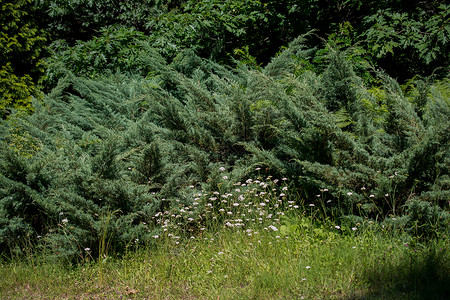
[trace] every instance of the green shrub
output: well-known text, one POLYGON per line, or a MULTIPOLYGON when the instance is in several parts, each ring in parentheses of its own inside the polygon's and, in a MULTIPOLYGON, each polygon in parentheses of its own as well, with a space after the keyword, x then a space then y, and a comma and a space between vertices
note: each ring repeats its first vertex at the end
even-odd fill
POLYGON ((92 78, 77 76, 66 70, 56 86, 37 107, 32 117, 13 115, 1 125, 0 209, 5 230, 1 232, 2 248, 15 248, 13 234, 27 235, 58 257, 72 259, 84 257, 85 247, 101 256, 108 250, 123 251, 127 248, 154 242, 152 235, 160 233, 162 226, 154 215, 191 206, 196 199, 214 192, 232 193, 235 184, 257 176, 289 179, 289 196, 294 205, 303 205, 305 201, 321 208, 321 214, 335 218, 351 214, 360 218, 376 219, 413 213, 407 202, 414 194, 418 200, 432 202, 446 211, 449 173, 448 104, 445 82, 428 83, 430 93, 424 93, 418 101, 415 92, 403 91, 395 80, 380 73, 381 86, 368 91, 344 54, 331 52, 328 66, 323 73, 299 70, 311 52, 304 44, 305 37, 301 37, 263 69, 250 69, 243 65, 239 69, 225 67, 199 57, 192 51, 181 52, 171 63, 167 63, 155 49, 145 46, 138 57, 140 68, 147 71, 145 76, 118 73, 92 78))
POLYGON ((407 209, 406 208, 407 222, 407 230, 419 238, 426 238, 433 237, 442 232, 448 232, 450 224, 450 214, 446 211, 443 210, 438 206, 425 201, 413 199, 406 203, 407 209))

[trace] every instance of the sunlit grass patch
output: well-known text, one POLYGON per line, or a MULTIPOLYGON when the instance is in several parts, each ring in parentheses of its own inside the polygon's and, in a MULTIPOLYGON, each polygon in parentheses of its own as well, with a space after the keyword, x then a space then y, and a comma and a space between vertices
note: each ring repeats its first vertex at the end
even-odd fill
POLYGON ((177 244, 169 237, 163 238, 157 247, 144 247, 121 258, 89 263, 72 268, 44 263, 33 266, 28 262, 15 262, 1 265, 1 297, 7 299, 41 298, 50 299, 93 299, 98 298, 133 299, 256 299, 264 298, 271 299, 356 299, 395 299, 407 297, 414 299, 444 299, 448 294, 448 276, 450 268, 449 243, 444 239, 424 244, 405 243, 404 236, 389 236, 379 233, 367 232, 352 236, 338 234, 330 228, 324 235, 307 236, 298 231, 296 235, 280 236, 278 231, 261 229, 250 235, 244 230, 222 230, 218 232, 205 231, 200 237, 181 241, 177 244))
POLYGON ((153 235, 153 243, 143 244, 135 240, 131 241, 125 253, 121 257, 106 252, 96 260, 88 254, 81 265, 53 264, 46 256, 31 255, 25 260, 15 259, 1 264, 0 298, 11 299, 178 299, 364 299, 432 298, 441 299, 448 296, 450 265, 448 236, 444 233, 431 240, 426 241, 367 219, 355 223, 323 214, 324 208, 311 205, 306 201, 288 198, 285 193, 288 189, 286 182, 269 177, 265 180, 249 179, 244 183, 235 184, 233 192, 194 192, 192 204, 177 204, 154 216, 155 223, 160 227, 159 233, 153 235))

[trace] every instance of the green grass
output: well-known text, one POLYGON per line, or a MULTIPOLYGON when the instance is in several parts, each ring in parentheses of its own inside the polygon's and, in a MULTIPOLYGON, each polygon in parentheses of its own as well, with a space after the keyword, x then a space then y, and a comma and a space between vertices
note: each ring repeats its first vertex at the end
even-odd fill
MULTIPOLYGON (((22 258, 4 259, 0 266, 0 299, 450 299, 450 247, 448 232, 436 230, 430 239, 415 238, 405 229, 386 226, 366 218, 359 218, 357 222, 350 222, 338 217, 333 206, 318 208, 297 199, 290 199, 273 187, 255 182, 235 189, 235 194, 201 194, 190 207, 180 204, 167 211, 158 213, 152 218, 159 232, 147 246, 137 239, 130 241, 127 252, 119 257, 111 253, 106 232, 100 242, 98 255, 85 248, 84 261, 75 265, 52 261, 52 256, 25 250, 33 245, 25 243, 22 258), (323 211, 328 211, 328 218, 324 217, 323 211)), ((282 187, 281 192, 287 191, 288 187, 282 187)))
MULTIPOLYGON (((184 240, 165 237, 159 237, 157 246, 142 246, 119 258, 109 258, 102 261, 88 261, 83 264, 71 267, 46 261, 44 257, 31 259, 3 262, 0 267, 0 299, 303 299, 386 299, 448 299, 450 295, 450 261, 448 235, 423 243, 415 243, 408 236, 389 233, 377 227, 357 233, 346 233, 328 224, 321 227, 309 227, 281 236, 280 232, 260 225, 249 231, 225 228, 215 231, 204 230, 194 238, 184 240)), ((311 222, 310 218, 304 218, 302 222, 311 222)))

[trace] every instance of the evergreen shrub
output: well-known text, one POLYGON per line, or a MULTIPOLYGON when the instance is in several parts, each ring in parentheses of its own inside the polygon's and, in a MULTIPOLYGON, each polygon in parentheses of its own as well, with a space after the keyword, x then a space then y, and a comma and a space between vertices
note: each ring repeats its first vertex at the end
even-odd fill
POLYGON ((448 81, 416 83, 405 92, 394 79, 379 73, 380 86, 368 88, 352 69, 351 62, 341 53, 329 52, 329 66, 321 73, 298 70, 311 53, 300 38, 262 69, 249 69, 244 63, 234 70, 198 57, 191 51, 182 52, 169 64, 156 51, 146 47, 139 59, 140 67, 149 70, 146 76, 119 73, 91 78, 76 75, 66 70, 56 86, 29 117, 14 115, 1 124, 0 173, 0 245, 4 252, 19 247, 21 239, 30 239, 57 257, 72 260, 84 257, 86 248, 102 257, 109 249, 119 252, 128 248, 156 242, 153 236, 162 230, 155 215, 193 205, 196 194, 232 191, 234 184, 260 174, 289 179, 289 194, 300 204, 311 203, 321 208, 325 215, 376 219, 409 214, 413 223, 421 218, 413 216, 413 211, 421 211, 407 201, 413 197, 430 213, 435 207, 448 211, 449 146, 448 81), (425 93, 419 86, 426 86, 430 91, 425 93))

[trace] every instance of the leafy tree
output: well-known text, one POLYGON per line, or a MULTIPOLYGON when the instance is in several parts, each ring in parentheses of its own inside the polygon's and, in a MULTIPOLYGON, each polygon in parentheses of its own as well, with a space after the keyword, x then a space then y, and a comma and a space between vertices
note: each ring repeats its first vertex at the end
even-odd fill
POLYGON ((38 94, 40 82, 45 71, 45 66, 43 60, 45 53, 45 43, 46 41, 44 32, 37 27, 34 5, 32 0, 14 1, 1 0, 0 5, 1 12, 0 17, 0 54, 0 116, 4 118, 9 114, 12 108, 28 111, 32 111, 31 101, 32 97, 38 94))
POLYGON ((132 28, 117 26, 110 27, 104 27, 100 32, 99 36, 93 38, 85 42, 80 41, 74 46, 69 46, 65 41, 60 40, 53 43, 52 48, 54 55, 48 59, 49 67, 47 70, 48 75, 46 81, 47 85, 51 87, 55 85, 57 81, 66 69, 76 74, 91 77, 100 76, 117 72, 129 72, 146 76, 150 69, 140 67, 140 61, 142 56, 146 56, 145 52, 145 45, 148 44, 148 40, 143 33, 132 28))
POLYGON ((141 0, 133 1, 98 0, 99 1, 85 0, 40 0, 35 2, 37 8, 41 13, 42 19, 40 25, 52 34, 52 40, 65 40, 69 45, 73 46, 79 40, 86 41, 99 34, 102 28, 114 25, 119 25, 127 27, 133 27, 140 31, 144 30, 145 21, 149 18, 154 17, 172 7, 178 5, 180 1, 141 0))
POLYGON ((218 60, 223 60, 227 53, 231 53, 234 48, 239 48, 249 44, 252 51, 254 48, 253 42, 249 40, 255 26, 262 26, 266 17, 263 4, 258 1, 246 1, 240 0, 226 1, 205 0, 201 1, 187 1, 179 10, 174 10, 150 20, 147 24, 148 29, 152 32, 152 37, 155 41, 154 44, 163 51, 167 51, 166 55, 173 57, 179 50, 188 48, 192 49, 202 56, 218 60))
POLYGON ((445 76, 448 71, 450 47, 450 26, 449 22, 450 14, 450 6, 443 4, 437 5, 433 1, 431 6, 426 8, 419 7, 413 10, 399 11, 389 8, 383 9, 372 15, 365 18, 364 23, 365 31, 361 33, 365 41, 368 53, 378 61, 378 65, 383 68, 392 76, 405 80, 416 75, 430 75, 435 72, 445 76))
MULTIPOLYGON (((148 0, 132 1, 68 1, 42 0, 37 5, 44 17, 41 26, 52 31, 55 51, 65 51, 64 55, 85 56, 84 50, 95 47, 94 52, 99 53, 95 43, 102 44, 113 32, 113 28, 124 28, 144 33, 140 38, 149 42, 170 60, 185 49, 194 50, 197 55, 226 64, 233 64, 233 58, 249 57, 254 66, 267 64, 273 55, 299 35, 314 29, 317 37, 311 36, 308 42, 309 47, 323 48, 323 39, 336 42, 340 47, 354 47, 353 55, 362 65, 355 65, 355 72, 365 72, 364 78, 366 82, 374 83, 363 60, 370 61, 373 66, 385 69, 387 73, 403 81, 417 74, 429 75, 437 69, 440 77, 445 76, 445 67, 448 63, 448 22, 447 7, 438 1, 402 1, 394 0, 376 1, 344 0, 340 1, 320 0, 246 1, 242 0, 222 1, 211 0, 161 1, 148 0), (78 45, 80 40, 90 45, 78 45)), ((111 51, 103 51, 98 57, 114 55, 111 51)), ((134 48, 133 42, 120 46, 134 48)))

